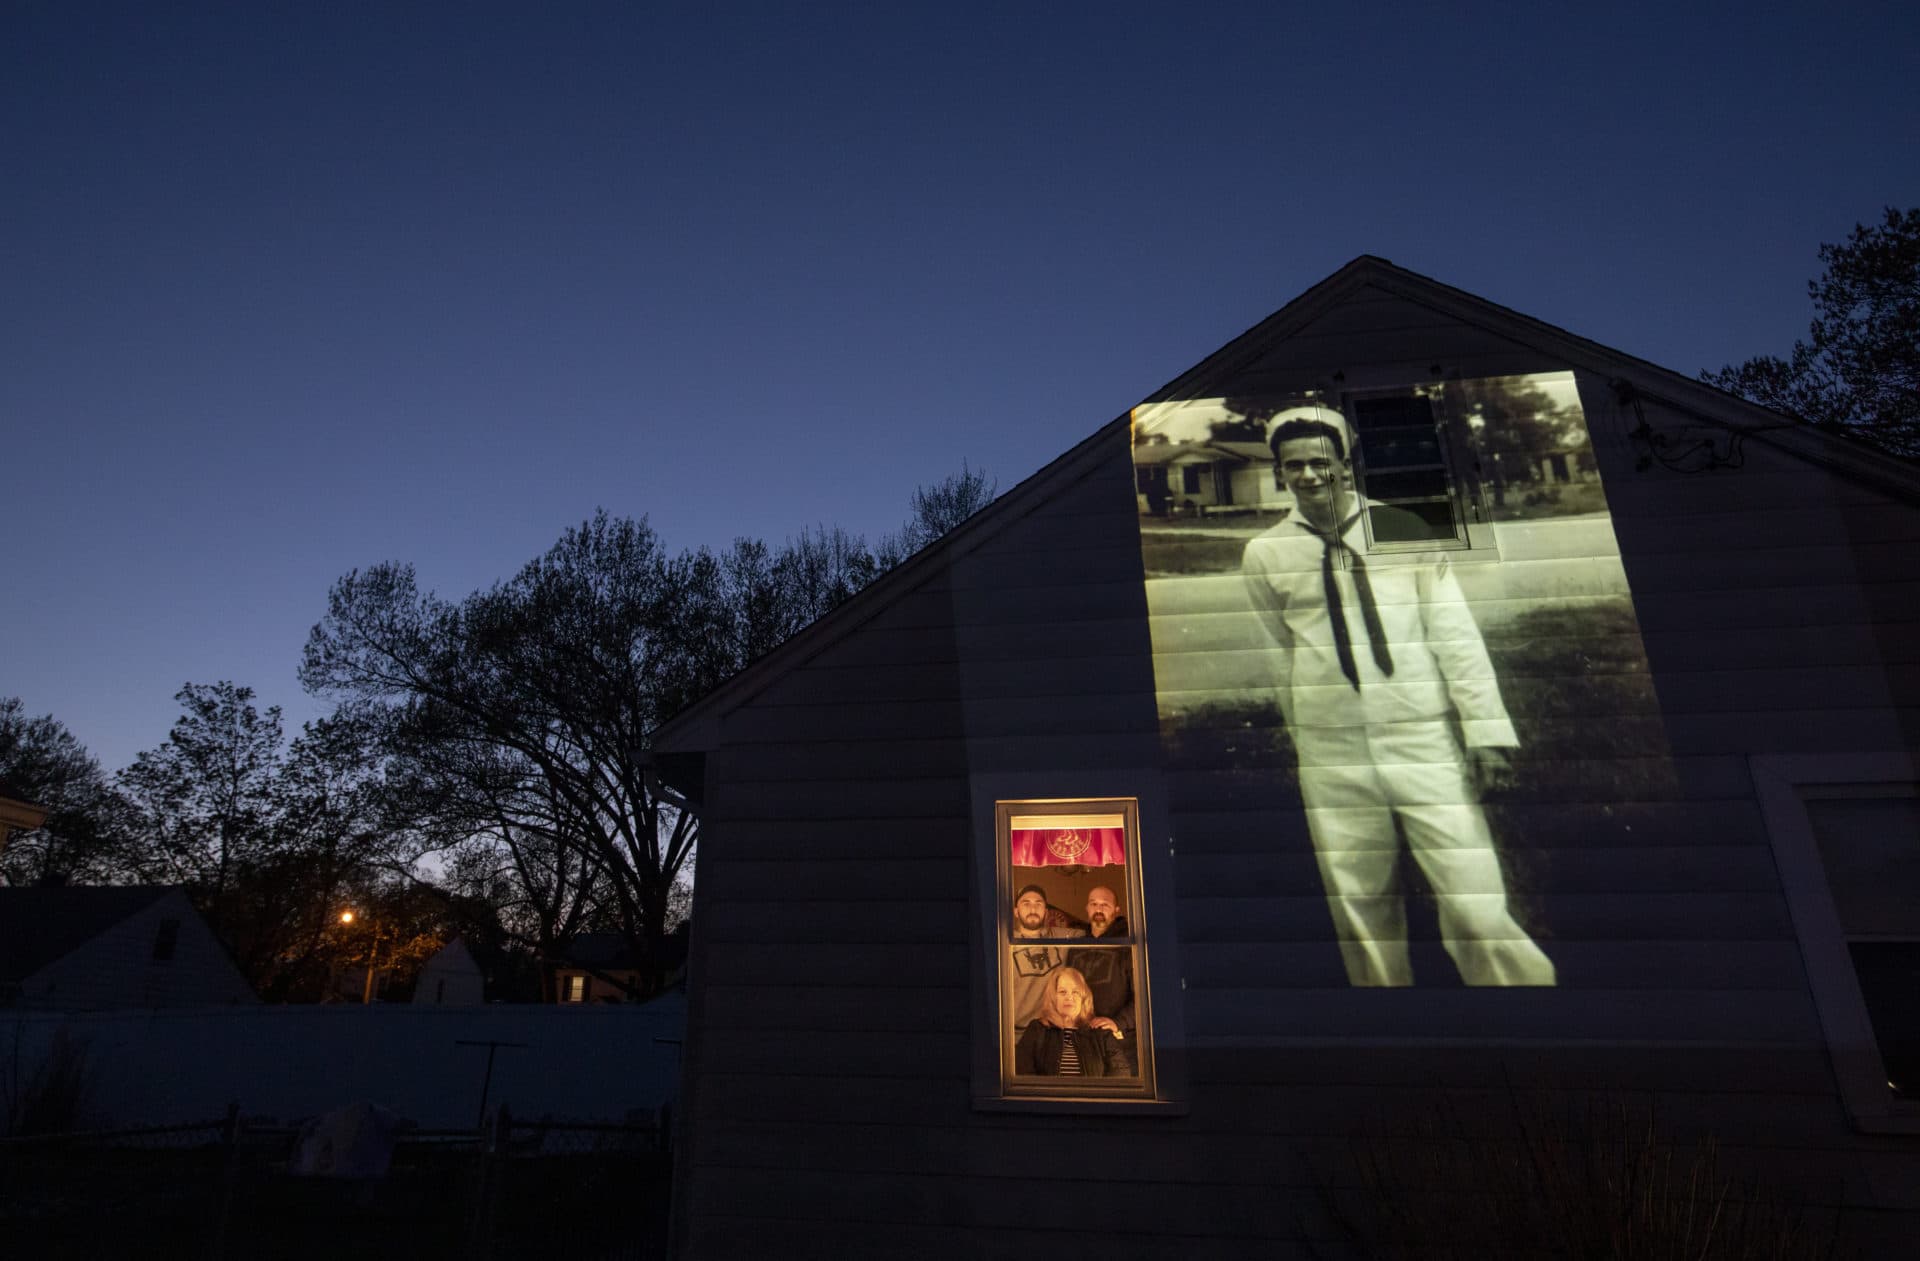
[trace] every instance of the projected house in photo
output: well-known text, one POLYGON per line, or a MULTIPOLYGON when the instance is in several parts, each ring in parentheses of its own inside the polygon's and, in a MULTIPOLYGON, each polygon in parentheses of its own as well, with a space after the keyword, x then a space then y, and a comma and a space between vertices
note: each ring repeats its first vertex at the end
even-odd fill
POLYGON ((675 1231, 686 1256, 804 1248, 820 1255, 1284 1256, 1447 1233, 1462 1245, 1605 1196, 1597 1163, 1672 1142, 1681 1178, 1709 1138, 1751 1224, 1787 1203, 1875 1251, 1920 1226, 1920 844, 1915 762, 1920 662, 1920 471, 1372 257, 1359 259, 1288 305, 655 733, 659 773, 703 811, 675 1231))

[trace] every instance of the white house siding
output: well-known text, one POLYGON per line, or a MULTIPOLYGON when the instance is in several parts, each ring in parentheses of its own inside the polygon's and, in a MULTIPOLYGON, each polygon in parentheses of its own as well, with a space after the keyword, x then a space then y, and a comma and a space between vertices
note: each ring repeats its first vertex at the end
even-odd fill
POLYGON ((484 977, 477 963, 462 941, 457 938, 426 961, 416 979, 412 1001, 416 1004, 450 1006, 469 1006, 484 1003, 484 977))
MULTIPOLYGON (((688 1256, 730 1255, 805 1239, 810 1250, 849 1256, 977 1256, 1091 1248, 1106 1256, 1293 1256, 1327 1234, 1323 1189, 1353 1184, 1356 1143, 1439 1109, 1479 1136, 1510 1134, 1517 1109, 1601 1098, 1654 1110, 1669 1138, 1717 1137, 1726 1167, 1782 1183, 1813 1209, 1848 1204, 1850 1228, 1871 1250, 1914 1229, 1920 1140, 1859 1136, 1842 1109, 1746 762, 1756 752, 1913 747, 1920 512, 1750 445, 1746 468, 1710 476, 1636 471, 1625 419, 1595 377, 1581 387, 1619 542, 1643 637, 1674 776, 1643 800, 1601 794, 1593 767, 1546 768, 1510 809, 1503 834, 1535 860, 1562 988, 1355 990, 1343 983, 1296 793, 1281 785, 1268 794, 1206 771, 1171 771, 1141 792, 1162 795, 1176 849, 1172 916, 1153 923, 1154 941, 1177 939, 1184 1021, 1158 1030, 1185 1115, 1015 1116, 972 1106, 984 948, 971 929, 979 852, 969 778, 1028 774, 1034 783, 1154 758, 1158 738, 1126 433, 1041 487, 1043 504, 727 714, 709 757, 688 1061, 692 1124, 680 1177, 677 1240, 688 1256)), ((1426 379, 1434 363, 1469 376, 1557 370, 1566 364, 1387 292, 1367 292, 1263 353, 1223 355, 1233 372, 1188 382, 1193 397, 1302 388, 1339 369, 1350 388, 1426 379)))
POLYGON ((105 1010, 256 1002, 257 998, 229 956, 182 893, 176 889, 23 981, 22 1005, 31 1008, 51 1007, 66 1010, 105 1010), (153 959, 155 940, 164 919, 178 920, 179 928, 172 959, 162 961, 153 959))
POLYGON ((1291 505, 1291 496, 1276 484, 1271 465, 1256 464, 1233 468, 1230 474, 1234 506, 1239 507, 1258 507, 1271 509, 1291 505))

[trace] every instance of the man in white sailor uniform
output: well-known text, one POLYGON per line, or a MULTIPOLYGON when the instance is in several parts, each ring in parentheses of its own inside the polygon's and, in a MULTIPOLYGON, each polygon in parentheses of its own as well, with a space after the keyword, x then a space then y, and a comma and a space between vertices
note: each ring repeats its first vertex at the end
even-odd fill
POLYGON ((1299 510, 1246 546, 1241 567, 1252 606, 1272 640, 1281 708, 1299 757, 1302 796, 1348 979, 1356 986, 1410 986, 1405 903, 1396 878, 1400 831, 1435 893, 1442 941, 1467 985, 1554 985, 1555 967, 1512 916, 1479 791, 1511 773, 1506 751, 1518 745, 1480 634, 1443 554, 1365 558, 1370 520, 1375 540, 1426 538, 1424 523, 1405 510, 1366 502, 1353 492, 1348 428, 1340 413, 1318 405, 1281 411, 1267 425, 1278 477, 1299 510))

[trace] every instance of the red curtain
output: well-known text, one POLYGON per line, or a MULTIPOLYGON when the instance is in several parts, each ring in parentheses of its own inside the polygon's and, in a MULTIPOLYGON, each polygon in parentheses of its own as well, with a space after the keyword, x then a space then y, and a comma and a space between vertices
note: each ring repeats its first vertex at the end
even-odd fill
POLYGON ((1090 866, 1124 865, 1126 852, 1124 828, 1048 828, 1044 829, 1016 829, 1011 832, 1011 865, 1028 867, 1077 865, 1090 866))

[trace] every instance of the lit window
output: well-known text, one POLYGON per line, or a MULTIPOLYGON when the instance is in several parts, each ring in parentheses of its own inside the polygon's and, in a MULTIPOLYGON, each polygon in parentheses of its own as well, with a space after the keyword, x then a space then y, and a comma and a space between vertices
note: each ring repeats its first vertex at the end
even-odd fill
POLYGON ((563 1001, 570 1003, 581 1003, 586 1001, 587 993, 587 976, 580 974, 572 974, 564 978, 565 987, 563 1001))
POLYGON ((996 840, 1001 892, 995 953, 1000 983, 999 1039, 1003 1095, 1141 1099, 1153 1094, 1152 1045, 1145 966, 1137 803, 1130 800, 1000 802, 996 810, 996 840))

